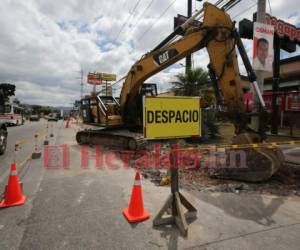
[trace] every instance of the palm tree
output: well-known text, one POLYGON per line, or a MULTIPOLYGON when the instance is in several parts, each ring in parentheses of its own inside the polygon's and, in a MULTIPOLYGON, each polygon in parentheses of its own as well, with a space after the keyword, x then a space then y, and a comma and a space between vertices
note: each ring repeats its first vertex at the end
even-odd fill
POLYGON ((210 82, 208 72, 201 68, 194 68, 196 69, 192 69, 188 70, 184 75, 184 73, 180 73, 175 77, 179 80, 175 82, 172 82, 173 86, 172 90, 175 92, 175 95, 186 96, 199 96, 200 94, 200 90, 207 89, 209 82, 210 82))
MULTIPOLYGON (((173 86, 173 90, 175 95, 184 96, 201 96, 201 107, 210 107, 216 103, 215 95, 213 87, 211 85, 211 81, 210 81, 208 72, 201 68, 189 69, 186 74, 180 73, 176 76, 179 81, 172 82, 173 86)), ((214 111, 210 109, 208 110, 202 110, 203 118, 202 136, 206 137, 209 135, 214 136, 218 133, 218 126, 216 122, 216 115, 214 111)))

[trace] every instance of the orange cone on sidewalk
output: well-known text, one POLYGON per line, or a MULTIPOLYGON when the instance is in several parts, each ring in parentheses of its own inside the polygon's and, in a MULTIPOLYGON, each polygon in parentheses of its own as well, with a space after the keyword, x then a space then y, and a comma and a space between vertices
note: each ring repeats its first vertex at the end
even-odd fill
POLYGON ((11 172, 9 177, 8 184, 6 187, 5 191, 4 198, 5 199, 0 202, 0 208, 22 205, 25 203, 26 197, 22 192, 22 190, 17 172, 16 164, 14 162, 11 166, 11 172))
POLYGON ((130 223, 133 223, 143 221, 149 218, 149 213, 145 210, 143 205, 142 190, 141 185, 140 176, 139 172, 137 172, 135 178, 134 186, 132 192, 129 207, 124 209, 123 210, 123 214, 130 223))
POLYGON ((70 126, 71 121, 71 117, 70 116, 67 118, 66 127, 67 128, 71 127, 70 126))

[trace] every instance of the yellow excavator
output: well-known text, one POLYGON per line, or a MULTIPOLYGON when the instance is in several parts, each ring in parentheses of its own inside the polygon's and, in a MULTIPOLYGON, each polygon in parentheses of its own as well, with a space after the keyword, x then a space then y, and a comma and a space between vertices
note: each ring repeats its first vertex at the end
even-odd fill
MULTIPOLYGON (((181 25, 150 52, 145 54, 133 65, 125 78, 122 88, 119 101, 112 97, 105 97, 97 96, 94 113, 97 112, 98 118, 97 122, 102 125, 103 129, 86 129, 77 133, 76 137, 78 144, 96 144, 116 146, 132 149, 138 149, 145 145, 145 140, 140 132, 142 125, 142 109, 141 94, 153 94, 153 91, 145 91, 148 87, 143 83, 150 77, 194 52, 206 48, 208 52, 210 61, 208 66, 211 79, 215 89, 217 100, 226 110, 227 115, 235 125, 235 135, 232 141, 236 144, 247 144, 264 142, 266 138, 266 119, 267 115, 264 102, 256 81, 256 77, 237 31, 229 15, 221 8, 206 2, 201 10, 197 11, 194 15, 181 25), (237 59, 236 48, 238 49, 244 64, 249 79, 252 83, 261 103, 261 111, 251 114, 245 112, 242 87, 237 59), (254 130, 248 127, 249 114, 260 117, 260 125, 258 129, 254 130), (197 19, 203 20, 198 27, 190 25, 197 19)), ((262 148, 244 150, 246 151, 247 168, 222 170, 217 174, 225 177, 250 181, 261 181, 270 178, 282 164, 283 160, 282 154, 278 149, 262 148)))

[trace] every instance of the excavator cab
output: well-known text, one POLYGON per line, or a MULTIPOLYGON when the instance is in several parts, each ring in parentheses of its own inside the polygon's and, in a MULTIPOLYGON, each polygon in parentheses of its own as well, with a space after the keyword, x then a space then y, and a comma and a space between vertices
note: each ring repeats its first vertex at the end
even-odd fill
POLYGON ((137 114, 133 114, 134 120, 138 120, 138 125, 139 123, 140 127, 142 126, 143 108, 143 97, 146 96, 157 96, 157 85, 154 83, 143 83, 141 87, 140 88, 138 96, 137 95, 138 100, 136 103, 138 112, 137 114))
POLYGON ((90 99, 91 98, 87 97, 81 100, 81 111, 82 115, 83 123, 88 124, 92 122, 91 108, 90 108, 91 106, 90 99))
POLYGON ((120 114, 120 106, 118 101, 114 97, 110 96, 102 96, 98 95, 96 96, 90 96, 82 99, 82 105, 81 105, 83 121, 84 123, 104 127, 117 126, 122 124, 122 120, 120 114))
POLYGON ((142 100, 143 96, 157 96, 158 92, 157 94, 157 85, 154 83, 144 83, 141 87, 139 94, 139 95, 142 100))
MULTIPOLYGON (((96 96, 89 96, 81 100, 83 123, 89 124, 107 128, 124 125, 121 117, 119 100, 112 96, 104 96, 98 95, 96 96)), ((157 85, 153 83, 145 83, 141 86, 137 100, 136 110, 134 110, 135 115, 138 114, 138 117, 142 117, 142 108, 143 96, 157 96, 157 85)))

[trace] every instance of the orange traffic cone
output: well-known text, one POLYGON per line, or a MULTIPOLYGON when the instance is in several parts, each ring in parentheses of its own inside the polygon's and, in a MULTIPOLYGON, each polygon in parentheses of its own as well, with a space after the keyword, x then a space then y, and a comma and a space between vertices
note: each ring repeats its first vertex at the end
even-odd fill
POLYGON ((67 119, 66 126, 66 128, 69 128, 71 120, 71 119, 70 115, 67 119))
POLYGON ((6 187, 5 191, 4 198, 5 199, 0 202, 0 208, 10 207, 13 206, 22 205, 25 203, 26 197, 22 192, 21 186, 19 180, 19 176, 18 178, 16 165, 14 162, 11 166, 11 172, 9 177, 8 184, 6 187))
POLYGON ((142 190, 141 185, 140 176, 139 172, 137 172, 135 178, 134 186, 132 192, 129 207, 124 209, 123 210, 123 214, 130 223, 133 223, 143 221, 149 218, 149 213, 145 210, 144 210, 142 194, 142 190))

